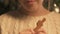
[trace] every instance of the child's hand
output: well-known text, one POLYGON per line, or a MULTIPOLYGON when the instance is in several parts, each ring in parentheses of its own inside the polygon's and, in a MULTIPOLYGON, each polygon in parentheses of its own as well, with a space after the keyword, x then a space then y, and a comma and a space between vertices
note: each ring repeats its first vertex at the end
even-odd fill
POLYGON ((34 33, 36 34, 46 34, 46 31, 42 28, 39 29, 39 30, 34 33))
POLYGON ((19 33, 22 34, 35 34, 34 30, 30 29, 26 29, 28 30, 25 30, 19 33))
POLYGON ((19 33, 22 34, 46 34, 45 30, 42 28, 38 31, 36 33, 33 29, 25 30, 22 32, 19 33))

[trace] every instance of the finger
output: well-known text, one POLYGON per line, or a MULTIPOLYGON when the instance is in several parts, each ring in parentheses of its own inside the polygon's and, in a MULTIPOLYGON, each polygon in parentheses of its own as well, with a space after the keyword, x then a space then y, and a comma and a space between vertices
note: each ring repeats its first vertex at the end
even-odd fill
POLYGON ((36 32, 36 34, 46 34, 46 32, 44 31, 40 31, 36 32))
POLYGON ((28 34, 26 33, 30 34, 34 34, 35 33, 33 29, 28 29, 23 32, 24 33, 25 33, 28 34))
POLYGON ((37 33, 40 34, 45 34, 47 33, 41 32, 37 33))
POLYGON ((44 28, 40 28, 38 31, 38 33, 41 33, 46 34, 46 30, 44 28))

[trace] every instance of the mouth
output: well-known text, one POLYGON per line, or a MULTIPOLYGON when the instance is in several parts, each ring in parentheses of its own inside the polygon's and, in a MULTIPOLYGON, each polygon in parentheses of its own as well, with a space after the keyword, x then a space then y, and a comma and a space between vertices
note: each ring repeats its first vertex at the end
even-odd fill
POLYGON ((33 4, 35 1, 36 0, 27 0, 27 4, 33 4))

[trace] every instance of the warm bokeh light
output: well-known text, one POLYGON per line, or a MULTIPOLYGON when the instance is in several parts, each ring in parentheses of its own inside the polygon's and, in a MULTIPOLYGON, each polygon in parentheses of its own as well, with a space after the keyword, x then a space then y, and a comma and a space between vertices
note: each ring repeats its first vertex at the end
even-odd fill
POLYGON ((54 8, 55 12, 59 13, 59 9, 56 4, 54 4, 55 10, 54 8))

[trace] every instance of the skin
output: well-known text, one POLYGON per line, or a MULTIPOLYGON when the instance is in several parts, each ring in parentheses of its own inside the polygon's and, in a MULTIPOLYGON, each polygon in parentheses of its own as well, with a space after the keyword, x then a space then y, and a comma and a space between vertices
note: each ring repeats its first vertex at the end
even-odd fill
POLYGON ((35 0, 33 1, 35 2, 31 3, 26 2, 29 0, 18 0, 22 7, 22 11, 28 12, 27 13, 28 15, 37 16, 42 16, 47 14, 50 13, 49 11, 44 8, 42 4, 43 2, 43 0, 35 0))

